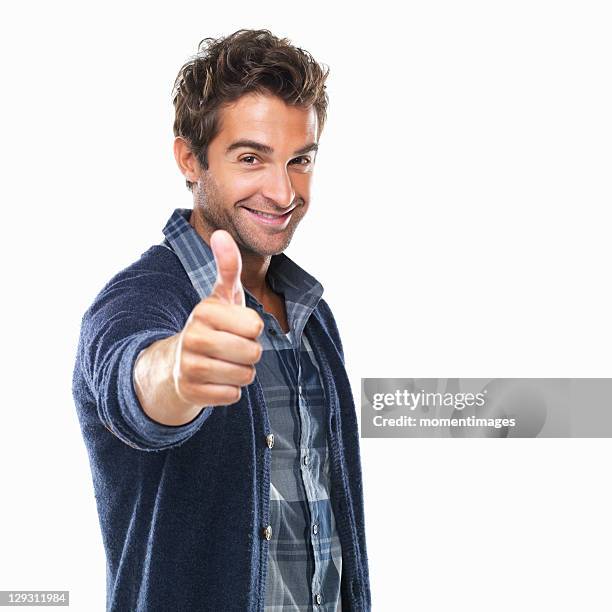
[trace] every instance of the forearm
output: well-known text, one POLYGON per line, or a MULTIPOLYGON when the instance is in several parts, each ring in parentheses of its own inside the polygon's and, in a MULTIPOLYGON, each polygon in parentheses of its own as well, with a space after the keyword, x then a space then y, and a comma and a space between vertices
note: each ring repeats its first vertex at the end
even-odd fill
POLYGON ((134 387, 139 401, 146 414, 155 421, 164 425, 178 426, 191 422, 201 411, 204 406, 197 406, 183 400, 178 394, 173 377, 173 370, 180 333, 153 343, 139 354, 134 367, 134 387))

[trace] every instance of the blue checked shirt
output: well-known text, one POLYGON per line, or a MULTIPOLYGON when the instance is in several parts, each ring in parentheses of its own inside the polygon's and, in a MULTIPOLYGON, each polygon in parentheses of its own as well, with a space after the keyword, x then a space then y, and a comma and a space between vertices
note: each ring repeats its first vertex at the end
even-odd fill
MULTIPOLYGON (((256 309, 266 325, 259 339, 263 349, 262 356, 255 369, 262 387, 272 433, 267 438, 271 450, 270 501, 269 551, 265 601, 265 611, 308 610, 334 612, 341 611, 341 586, 342 553, 330 500, 329 460, 326 429, 327 417, 319 370, 308 339, 308 320, 323 293, 322 285, 285 255, 272 256, 267 276, 269 284, 277 294, 283 294, 290 331, 285 334, 274 316, 264 311, 263 307, 251 293, 245 290, 246 306, 256 309)), ((190 209, 176 209, 164 228, 165 239, 162 243, 178 256, 200 298, 208 296, 212 291, 217 275, 216 265, 210 248, 189 223, 190 209)))

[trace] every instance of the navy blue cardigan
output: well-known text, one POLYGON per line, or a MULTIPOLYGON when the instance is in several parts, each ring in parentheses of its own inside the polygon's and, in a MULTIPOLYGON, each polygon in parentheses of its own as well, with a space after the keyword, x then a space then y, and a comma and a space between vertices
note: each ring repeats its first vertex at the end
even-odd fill
MULTIPOLYGON (((270 430, 263 393, 257 378, 245 389, 236 405, 206 408, 190 423, 180 426, 165 426, 149 418, 140 406, 132 382, 133 365, 139 352, 156 340, 178 333, 200 298, 175 253, 160 245, 154 245, 107 283, 83 316, 73 378, 73 395, 90 462, 96 501, 107 561, 107 610, 152 612, 237 611, 263 612, 268 542, 262 533, 269 520, 270 452, 265 439, 270 430)), ((371 601, 365 535, 362 484, 357 418, 338 330, 329 306, 321 298, 308 323, 309 337, 320 365, 329 413, 330 493, 343 553, 342 606, 344 612, 371 610, 371 601)))

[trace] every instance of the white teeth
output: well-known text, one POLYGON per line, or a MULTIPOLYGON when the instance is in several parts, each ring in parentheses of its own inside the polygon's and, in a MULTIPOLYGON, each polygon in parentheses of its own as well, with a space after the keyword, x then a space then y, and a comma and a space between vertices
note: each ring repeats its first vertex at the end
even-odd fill
POLYGON ((274 219, 278 217, 275 215, 264 213, 262 213, 258 211, 251 211, 258 215, 266 218, 273 219, 274 219))

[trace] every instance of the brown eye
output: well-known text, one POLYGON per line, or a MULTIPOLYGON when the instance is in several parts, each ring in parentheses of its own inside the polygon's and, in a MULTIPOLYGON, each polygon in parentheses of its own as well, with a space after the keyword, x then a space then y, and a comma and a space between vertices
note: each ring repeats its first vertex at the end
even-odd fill
POLYGON ((253 162, 258 158, 254 157, 256 156, 250 155, 242 158, 240 161, 248 163, 246 164, 249 165, 253 165, 253 162))
POLYGON ((297 162, 297 165, 306 166, 307 166, 311 163, 311 159, 309 157, 305 156, 301 156, 292 160, 292 164, 293 163, 297 162))

